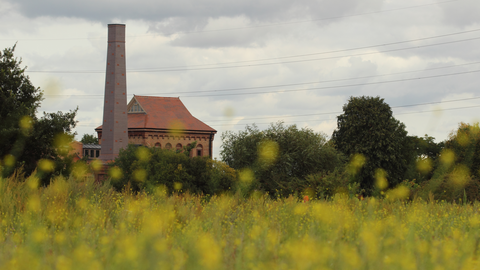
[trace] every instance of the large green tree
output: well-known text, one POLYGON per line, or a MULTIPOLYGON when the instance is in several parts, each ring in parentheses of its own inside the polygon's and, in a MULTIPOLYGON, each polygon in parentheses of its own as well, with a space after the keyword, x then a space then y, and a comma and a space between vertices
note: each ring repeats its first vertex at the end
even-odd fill
POLYGON ((262 131, 255 126, 247 126, 244 131, 236 133, 228 131, 222 134, 222 143, 221 158, 232 168, 242 171, 250 171, 251 176, 260 189, 273 195, 287 195, 292 193, 303 192, 305 187, 306 176, 311 174, 332 171, 342 163, 342 157, 328 142, 326 135, 315 132, 308 128, 298 129, 295 125, 285 126, 281 121, 262 131))
POLYGON ((359 182, 362 188, 366 190, 367 194, 371 194, 375 187, 376 174, 380 169, 388 175, 386 177, 390 186, 394 186, 402 181, 408 165, 414 157, 411 143, 407 138, 407 132, 404 124, 394 118, 390 107, 381 97, 372 97, 363 96, 359 97, 351 97, 348 102, 343 107, 343 114, 337 117, 337 129, 333 132, 332 139, 337 149, 352 158, 357 154, 361 154, 365 159, 365 163, 355 176, 359 182))
POLYGON ((81 140, 79 141, 82 142, 84 144, 98 144, 98 138, 93 134, 84 134, 81 140))
POLYGON ((0 53, 0 156, 2 167, 2 172, 4 176, 11 174, 15 169, 22 167, 28 175, 37 167, 37 161, 41 159, 49 159, 55 162, 55 171, 60 172, 67 172, 68 154, 68 145, 74 137, 73 130, 76 124, 75 118, 77 110, 66 113, 45 113, 40 119, 36 114, 42 100, 43 94, 40 88, 33 86, 29 78, 25 73, 25 68, 20 67, 21 61, 14 57, 15 46, 7 49, 0 53))

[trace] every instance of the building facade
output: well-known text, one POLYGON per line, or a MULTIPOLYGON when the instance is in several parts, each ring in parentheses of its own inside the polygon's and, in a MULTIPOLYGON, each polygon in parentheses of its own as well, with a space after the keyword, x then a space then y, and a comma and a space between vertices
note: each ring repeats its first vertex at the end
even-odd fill
MULTIPOLYGON (((196 141, 196 147, 190 152, 190 156, 212 156, 213 143, 214 137, 217 131, 191 115, 179 98, 165 97, 141 96, 134 96, 127 106, 128 128, 128 144, 141 145, 149 147, 155 147, 165 149, 180 150, 196 141)), ((105 139, 103 136, 103 125, 95 129, 98 135, 100 145, 105 139)))

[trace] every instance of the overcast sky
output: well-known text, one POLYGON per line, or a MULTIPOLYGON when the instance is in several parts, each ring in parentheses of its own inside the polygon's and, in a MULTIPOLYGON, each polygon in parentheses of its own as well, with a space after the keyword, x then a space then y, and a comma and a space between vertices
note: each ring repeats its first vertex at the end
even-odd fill
POLYGON ((298 0, 250 0, 236 1, 214 0, 136 0, 92 0, 76 1, 54 0, 0 0, 0 49, 11 47, 17 42, 15 55, 22 58, 32 82, 45 91, 45 98, 40 109, 47 112, 66 111, 79 107, 76 132, 79 140, 85 133, 92 134, 102 121, 107 41, 107 23, 126 23, 127 86, 130 101, 132 94, 180 97, 192 114, 218 131, 214 144, 214 157, 220 158, 221 134, 228 130, 243 130, 246 124, 256 123, 263 130, 271 123, 282 119, 285 124, 311 128, 330 137, 336 126, 336 117, 350 96, 380 96, 392 107, 396 118, 405 124, 410 135, 430 135, 441 141, 462 122, 474 123, 480 120, 480 1, 476 0, 298 0))

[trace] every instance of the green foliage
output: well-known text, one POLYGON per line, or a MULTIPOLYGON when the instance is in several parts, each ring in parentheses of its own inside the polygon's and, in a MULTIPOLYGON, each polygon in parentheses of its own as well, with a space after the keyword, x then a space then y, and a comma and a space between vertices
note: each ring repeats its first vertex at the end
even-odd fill
POLYGON ((315 197, 321 199, 331 199, 337 194, 346 194, 350 197, 358 196, 360 192, 360 187, 358 183, 352 181, 351 177, 347 170, 342 167, 337 167, 333 172, 325 173, 319 173, 308 175, 305 179, 308 186, 311 190, 311 197, 315 197))
POLYGON ((81 140, 79 141, 82 142, 84 144, 98 144, 98 138, 93 134, 84 134, 81 140))
POLYGON ((196 148, 197 143, 195 140, 194 142, 189 144, 185 146, 183 146, 183 151, 176 150, 178 154, 179 153, 182 152, 184 154, 188 157, 190 157, 191 153, 192 150, 196 148))
POLYGON ((434 170, 432 178, 422 187, 420 195, 425 198, 431 196, 437 200, 456 201, 458 202, 460 199, 472 201, 479 199, 480 183, 480 131, 478 122, 472 125, 463 123, 460 123, 459 128, 450 134, 449 139, 445 142, 445 146, 440 155, 437 161, 438 166, 434 170))
POLYGON ((333 133, 332 140, 338 150, 348 156, 352 157, 356 154, 361 154, 366 158, 366 162, 356 175, 356 177, 362 188, 366 190, 368 194, 371 194, 375 188, 375 173, 378 169, 382 169, 387 173, 387 177, 390 187, 397 185, 402 181, 408 165, 414 157, 407 136, 405 125, 394 118, 390 106, 383 101, 380 97, 351 97, 348 102, 343 107, 344 113, 337 118, 337 128, 333 133))
POLYGON ((118 179, 113 179, 112 184, 117 190, 121 190, 128 186, 136 191, 143 190, 154 190, 159 187, 166 187, 169 193, 176 192, 187 192, 201 194, 217 194, 228 191, 234 191, 236 179, 235 171, 224 163, 216 160, 212 160, 208 157, 198 157, 190 158, 185 154, 170 150, 155 148, 137 147, 133 145, 129 145, 126 149, 121 149, 119 155, 111 165, 113 167, 117 167, 121 170, 122 174, 118 179))
POLYGON ((436 143, 435 142, 435 138, 427 135, 426 133, 424 137, 410 136, 408 136, 408 139, 412 141, 413 146, 413 150, 415 154, 416 157, 420 157, 429 158, 435 162, 438 158, 445 144, 444 142, 436 143))
POLYGON ((438 158, 445 144, 445 142, 435 143, 435 138, 425 134, 425 137, 409 136, 407 137, 408 143, 410 146, 411 151, 413 151, 414 159, 411 160, 408 166, 407 171, 405 175, 405 179, 415 180, 417 184, 425 181, 431 178, 435 169, 438 165, 438 158))
POLYGON ((21 118, 25 116, 35 117, 35 113, 39 106, 42 99, 43 94, 40 89, 33 86, 25 72, 25 68, 20 68, 21 60, 14 58, 13 53, 15 49, 15 45, 13 48, 8 48, 1 52, 0 53, 0 99, 2 103, 0 107, 0 116, 2 120, 2 126, 9 127, 9 128, 3 128, 0 134, 2 136, 2 140, 9 135, 16 136, 18 132, 16 129, 21 118))
POLYGON ((0 156, 3 169, 2 174, 6 177, 22 166, 27 175, 32 173, 36 167, 39 160, 43 158, 53 160, 56 165, 53 173, 60 174, 68 173, 68 166, 72 159, 68 156, 69 144, 73 138, 73 129, 76 125, 75 116, 78 109, 65 114, 61 112, 44 114, 43 118, 37 118, 36 113, 42 99, 42 90, 33 86, 25 72, 25 68, 20 67, 21 61, 13 57, 15 47, 5 49, 0 55, 0 156))
POLYGON ((469 124, 464 123, 460 123, 458 129, 450 134, 449 139, 445 143, 445 148, 452 150, 455 155, 455 160, 457 164, 462 164, 468 168, 471 175, 480 178, 480 132, 479 123, 469 124))
POLYGON ((245 130, 235 133, 228 131, 222 134, 222 146, 221 155, 224 162, 234 169, 247 172, 251 171, 252 177, 244 177, 249 184, 254 185, 273 196, 277 195, 286 196, 294 193, 301 194, 307 185, 305 177, 310 174, 332 171, 344 161, 332 145, 328 143, 325 135, 316 133, 307 128, 299 129, 295 125, 285 126, 280 122, 272 125, 267 129, 261 132, 255 125, 247 126, 245 130))
POLYGON ((456 177, 455 173, 449 173, 440 178, 436 178, 429 181, 437 181, 437 184, 433 186, 425 185, 426 186, 419 191, 422 192, 423 198, 428 198, 429 193, 435 200, 439 201, 456 202, 469 202, 480 201, 480 182, 477 178, 467 177, 462 185, 455 184, 454 178, 456 177))

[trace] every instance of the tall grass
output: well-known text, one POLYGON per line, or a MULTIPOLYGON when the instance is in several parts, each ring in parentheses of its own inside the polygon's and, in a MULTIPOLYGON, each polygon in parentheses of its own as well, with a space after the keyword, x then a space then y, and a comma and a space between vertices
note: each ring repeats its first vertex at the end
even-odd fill
POLYGON ((15 176, 0 181, 0 269, 301 269, 475 269, 478 265, 478 249, 480 234, 479 204, 428 203, 420 200, 407 202, 369 199, 364 201, 337 196, 333 200, 302 202, 293 197, 275 200, 260 194, 255 194, 250 198, 228 195, 205 197, 186 194, 169 196, 161 188, 151 194, 114 191, 108 183, 97 184, 90 179, 83 180, 57 178, 47 187, 38 187, 38 179, 15 176))

